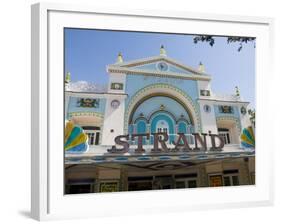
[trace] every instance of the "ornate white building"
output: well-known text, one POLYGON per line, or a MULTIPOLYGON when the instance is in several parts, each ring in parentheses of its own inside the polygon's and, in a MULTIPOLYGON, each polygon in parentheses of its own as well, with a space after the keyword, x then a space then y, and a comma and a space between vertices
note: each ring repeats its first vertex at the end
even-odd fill
MULTIPOLYGON (((88 150, 69 150, 65 152, 66 176, 66 193, 82 193, 84 188, 75 188, 78 178, 89 180, 80 183, 91 187, 84 192, 135 190, 186 187, 190 186, 194 187, 228 185, 253 184, 255 171, 254 162, 254 147, 245 139, 241 142, 242 131, 252 126, 247 111, 248 102, 244 101, 241 97, 237 87, 234 95, 218 95, 211 88, 211 76, 206 71, 202 63, 195 69, 181 63, 167 56, 165 49, 161 46, 159 56, 152 57, 130 61, 123 61, 122 54, 118 55, 117 62, 106 67, 109 79, 108 87, 99 87, 83 82, 72 84, 68 74, 66 80, 65 103, 65 118, 83 129, 88 136, 88 150), (154 154, 151 150, 154 143, 154 133, 167 133, 168 138, 166 142, 168 149, 172 148, 178 137, 177 133, 184 133, 188 142, 192 147, 197 142, 193 133, 218 134, 224 142, 224 148, 220 151, 166 151, 154 154), (129 151, 125 153, 110 153, 110 148, 115 145, 115 136, 129 135, 128 140, 130 147, 129 151), (148 134, 148 138, 143 138, 142 143, 145 150, 143 153, 136 153, 137 139, 132 138, 132 134, 148 134), (157 178, 157 176, 169 175, 164 178, 157 178), (81 166, 85 172, 81 172, 81 166)), ((207 137, 207 146, 211 148, 211 139, 207 137)))

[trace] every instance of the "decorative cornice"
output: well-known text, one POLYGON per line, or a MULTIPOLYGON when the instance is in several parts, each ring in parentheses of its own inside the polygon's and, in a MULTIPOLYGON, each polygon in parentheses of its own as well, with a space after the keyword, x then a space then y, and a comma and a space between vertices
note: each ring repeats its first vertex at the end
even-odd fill
POLYGON ((71 118, 75 116, 75 117, 78 116, 92 116, 97 117, 102 119, 104 118, 103 114, 95 112, 91 112, 87 111, 85 112, 70 112, 68 113, 68 117, 71 118))
MULTIPOLYGON (((227 159, 234 159, 254 157, 255 155, 255 150, 243 150, 237 147, 234 152, 209 152, 207 153, 203 152, 181 153, 183 152, 177 153, 178 152, 168 153, 161 153, 153 154, 149 153, 144 156, 139 154, 133 153, 129 153, 125 155, 121 153, 119 154, 93 154, 90 150, 86 153, 80 154, 65 154, 65 164, 69 165, 74 164, 94 164, 103 162, 104 163, 123 163, 121 164, 127 163, 138 162, 142 163, 144 158, 146 158, 146 161, 154 162, 164 161, 160 159, 165 155, 166 161, 191 161, 196 164, 202 163, 202 160, 207 161, 220 161, 222 158, 227 159)), ((106 148, 103 149, 106 151, 106 148)))
POLYGON ((118 96, 124 98, 125 98, 129 95, 128 94, 122 93, 110 93, 106 92, 102 93, 88 92, 80 92, 66 91, 65 94, 67 96, 87 98, 87 97, 92 98, 104 98, 108 96, 118 96))
POLYGON ((173 65, 181 68, 182 69, 197 75, 211 76, 204 72, 200 71, 199 70, 186 65, 175 60, 171 58, 164 56, 153 56, 155 57, 151 57, 135 60, 130 61, 117 64, 113 64, 108 66, 108 70, 112 67, 126 68, 130 68, 136 66, 153 63, 159 61, 165 61, 173 65))
POLYGON ((106 69, 111 73, 120 73, 130 75, 139 75, 152 76, 150 75, 161 77, 166 77, 182 79, 191 80, 197 80, 210 81, 211 79, 211 77, 207 75, 202 75, 188 74, 172 72, 157 71, 151 70, 146 70, 131 68, 125 68, 117 66, 110 66, 106 69))
POLYGON ((148 119, 150 124, 152 120, 152 117, 153 119, 156 115, 157 116, 162 113, 163 114, 168 114, 176 124, 176 117, 170 112, 166 110, 157 110, 155 111, 150 114, 149 113, 148 119))
POLYGON ((236 101, 232 100, 234 101, 221 100, 212 98, 213 99, 209 99, 203 98, 205 99, 201 98, 198 98, 197 101, 201 101, 205 102, 203 101, 213 102, 216 104, 214 105, 219 105, 224 103, 234 105, 240 104, 241 105, 246 105, 246 106, 250 104, 250 102, 244 101, 236 101))

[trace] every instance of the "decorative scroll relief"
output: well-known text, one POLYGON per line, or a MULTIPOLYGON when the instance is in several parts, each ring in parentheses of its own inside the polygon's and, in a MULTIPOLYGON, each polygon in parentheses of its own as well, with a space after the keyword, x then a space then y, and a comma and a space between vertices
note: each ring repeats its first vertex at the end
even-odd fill
POLYGON ((219 108, 219 113, 232 114, 233 114, 233 107, 232 106, 220 105, 219 108))
POLYGON ((84 98, 79 98, 77 101, 77 107, 81 107, 94 108, 99 108, 100 103, 100 99, 84 98))

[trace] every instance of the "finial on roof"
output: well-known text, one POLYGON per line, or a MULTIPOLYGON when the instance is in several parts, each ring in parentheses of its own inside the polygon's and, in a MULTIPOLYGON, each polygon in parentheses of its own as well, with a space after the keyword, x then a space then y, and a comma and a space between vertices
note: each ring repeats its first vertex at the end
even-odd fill
POLYGON ((68 91, 70 87, 71 78, 70 73, 71 72, 67 72, 65 78, 65 90, 67 90, 68 91))
POLYGON ((71 79, 70 72, 67 72, 65 78, 65 83, 70 83, 71 79))
POLYGON ((238 86, 235 86, 236 94, 236 96, 240 96, 240 92, 238 86))
POLYGON ((200 72, 205 72, 205 67, 201 61, 200 61, 198 69, 200 72))
POLYGON ((123 57, 120 51, 117 58, 117 63, 122 63, 123 61, 123 57))
POLYGON ((160 56, 167 56, 166 51, 163 44, 162 46, 161 44, 160 51, 160 56))

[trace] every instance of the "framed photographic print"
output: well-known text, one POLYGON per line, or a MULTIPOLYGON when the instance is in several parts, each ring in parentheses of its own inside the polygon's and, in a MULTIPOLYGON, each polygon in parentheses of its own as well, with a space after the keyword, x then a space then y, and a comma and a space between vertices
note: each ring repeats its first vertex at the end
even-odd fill
POLYGON ((32 206, 32 217, 41 220, 59 218, 91 217, 177 211, 196 209, 265 205, 271 204, 273 199, 272 180, 272 147, 270 131, 269 93, 272 55, 272 19, 266 18, 231 16, 178 12, 110 10, 79 6, 41 3, 32 6, 32 206))

